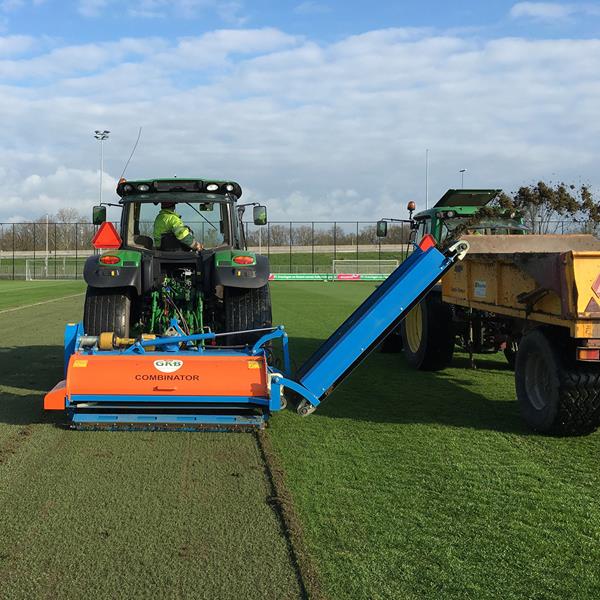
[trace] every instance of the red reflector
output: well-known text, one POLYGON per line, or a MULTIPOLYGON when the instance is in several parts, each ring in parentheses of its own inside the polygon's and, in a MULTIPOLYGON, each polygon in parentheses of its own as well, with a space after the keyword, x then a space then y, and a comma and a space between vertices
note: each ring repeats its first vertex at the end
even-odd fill
POLYGON ((577 359, 585 361, 600 361, 600 349, 596 348, 591 349, 589 348, 577 348, 577 359))
POLYGON ((436 245, 434 237, 430 234, 426 234, 421 240, 418 245, 419 247, 422 251, 426 251, 433 247, 436 245))
POLYGON ((119 263, 121 259, 117 256, 107 255, 108 256, 103 256, 98 260, 102 263, 105 264, 109 264, 113 265, 119 263))
POLYGON ((104 222, 100 227, 98 231, 95 235, 92 241, 92 245, 97 249, 117 249, 121 247, 122 241, 117 231, 112 223, 108 222, 104 222))
POLYGON ((255 263, 254 262, 254 258, 249 256, 236 256, 231 260, 237 264, 241 264, 246 265, 255 263))

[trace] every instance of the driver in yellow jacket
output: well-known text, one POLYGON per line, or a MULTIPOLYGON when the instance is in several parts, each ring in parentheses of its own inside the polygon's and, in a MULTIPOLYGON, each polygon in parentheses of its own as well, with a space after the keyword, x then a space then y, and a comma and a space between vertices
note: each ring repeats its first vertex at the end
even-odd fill
POLYGON ((175 203, 169 202, 161 202, 161 209, 154 222, 153 236, 155 247, 160 249, 163 235, 171 233, 182 245, 187 247, 192 250, 201 250, 204 248, 202 244, 195 240, 193 233, 185 224, 179 215, 175 213, 175 203))

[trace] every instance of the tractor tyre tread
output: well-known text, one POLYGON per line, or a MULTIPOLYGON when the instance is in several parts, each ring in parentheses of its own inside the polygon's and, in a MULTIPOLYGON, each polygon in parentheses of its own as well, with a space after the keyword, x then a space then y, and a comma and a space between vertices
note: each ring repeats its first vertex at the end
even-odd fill
MULTIPOLYGON (((225 288, 224 293, 225 327, 225 331, 242 331, 250 329, 272 327, 272 310, 269 284, 258 288, 225 288)), ((259 332, 244 335, 226 336, 225 341, 226 345, 232 345, 246 343, 250 344, 255 342, 263 335, 259 332)))
POLYGON ((432 371, 443 370, 451 364, 455 346, 455 337, 452 308, 443 302, 440 293, 432 291, 421 302, 423 319, 422 326, 423 336, 421 345, 416 353, 412 352, 409 345, 405 328, 405 321, 401 323, 402 343, 407 361, 411 367, 421 370, 432 371))
POLYGON ((127 288, 112 288, 108 289, 88 287, 84 307, 84 330, 87 335, 99 335, 105 332, 113 332, 120 337, 129 337, 130 320, 132 303, 131 291, 127 288))

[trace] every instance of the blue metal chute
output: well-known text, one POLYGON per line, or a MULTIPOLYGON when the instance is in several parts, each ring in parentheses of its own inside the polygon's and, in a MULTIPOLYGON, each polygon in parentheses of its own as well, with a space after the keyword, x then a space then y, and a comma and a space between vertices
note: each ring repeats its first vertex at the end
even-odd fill
POLYGON ((468 250, 468 244, 460 241, 444 253, 434 247, 424 250, 416 246, 414 251, 338 328, 299 369, 293 381, 281 378, 277 383, 291 389, 304 397, 297 411, 303 415, 310 414, 355 367, 359 365, 384 338, 395 329, 406 315, 428 292, 453 265, 457 259, 461 259, 468 250))

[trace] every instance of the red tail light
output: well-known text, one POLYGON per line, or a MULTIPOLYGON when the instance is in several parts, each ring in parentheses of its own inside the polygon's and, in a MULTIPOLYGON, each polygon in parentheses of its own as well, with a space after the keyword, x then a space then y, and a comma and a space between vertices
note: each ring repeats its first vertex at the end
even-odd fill
POLYGON ((231 260, 237 264, 243 265, 247 265, 255 263, 254 262, 254 258, 250 256, 236 256, 231 260))
POLYGON ((120 262, 121 259, 117 256, 109 255, 105 255, 107 256, 102 256, 99 260, 101 263, 110 265, 114 265, 120 262))
POLYGON ((577 359, 581 361, 600 361, 600 349, 596 348, 585 348, 579 347, 581 348, 577 348, 577 359))

